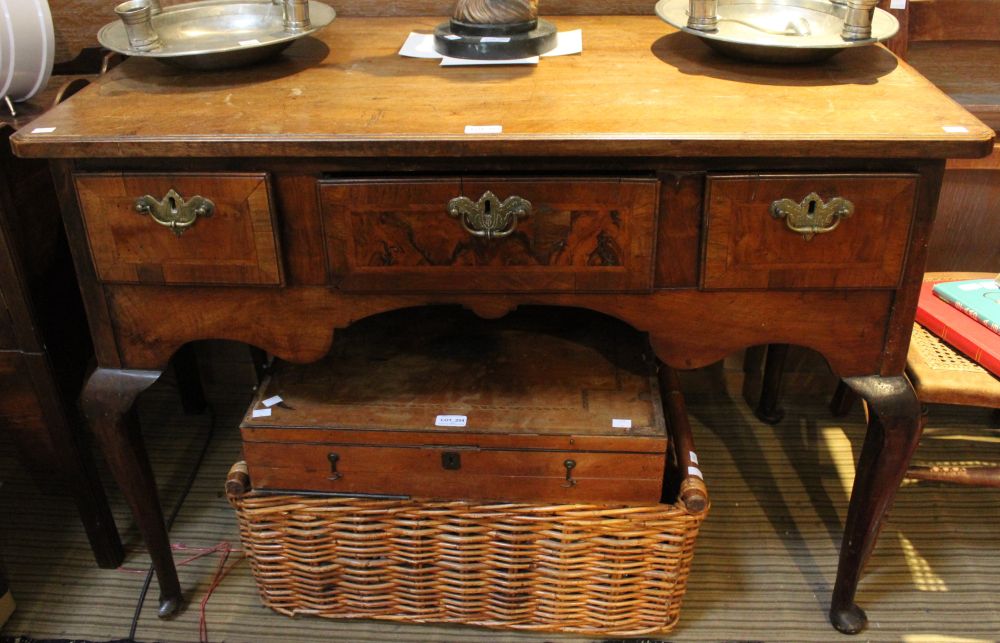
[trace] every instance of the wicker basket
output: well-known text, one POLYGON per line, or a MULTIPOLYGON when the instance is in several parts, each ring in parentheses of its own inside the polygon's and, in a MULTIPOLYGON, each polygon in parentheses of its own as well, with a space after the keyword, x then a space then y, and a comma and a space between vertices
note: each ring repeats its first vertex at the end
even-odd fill
MULTIPOLYGON (((225 489, 237 513, 243 543, 264 604, 285 615, 312 615, 334 618, 367 618, 420 623, 439 622, 525 630, 627 636, 669 631, 677 624, 698 530, 708 510, 707 493, 696 469, 688 466, 689 432, 672 443, 685 473, 676 503, 625 507, 578 505, 509 504, 258 493, 250 490, 245 465, 234 465, 225 489)), ((684 412, 680 395, 665 396, 671 417, 684 412)), ((679 423, 687 427, 684 415, 670 425, 676 437, 679 423)))

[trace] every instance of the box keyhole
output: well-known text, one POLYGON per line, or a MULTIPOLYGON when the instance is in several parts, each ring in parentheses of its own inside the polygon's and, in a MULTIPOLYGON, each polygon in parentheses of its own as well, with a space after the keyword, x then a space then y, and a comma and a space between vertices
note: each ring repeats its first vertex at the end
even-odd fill
POLYGON ((453 452, 444 452, 442 455, 442 465, 445 470, 457 470, 461 468, 461 458, 459 453, 453 452))

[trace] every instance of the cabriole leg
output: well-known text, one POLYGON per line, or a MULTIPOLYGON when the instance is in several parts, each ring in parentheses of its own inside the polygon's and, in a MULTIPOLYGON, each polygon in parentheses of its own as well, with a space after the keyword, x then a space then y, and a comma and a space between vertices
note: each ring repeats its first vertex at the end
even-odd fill
POLYGON ((81 407, 99 442, 110 469, 130 508, 151 557, 160 587, 159 612, 160 617, 172 616, 179 610, 181 599, 181 591, 153 474, 138 427, 133 404, 138 395, 158 379, 161 371, 125 370, 98 368, 89 376, 81 395, 81 407))
POLYGON ((867 622, 866 614, 854 601, 861 572, 874 547, 885 516, 891 505, 920 437, 919 404, 911 385, 903 376, 885 377, 874 375, 843 379, 845 383, 868 403, 868 428, 859 460, 847 515, 836 581, 831 603, 830 619, 835 628, 843 633, 854 634, 863 630, 867 622))

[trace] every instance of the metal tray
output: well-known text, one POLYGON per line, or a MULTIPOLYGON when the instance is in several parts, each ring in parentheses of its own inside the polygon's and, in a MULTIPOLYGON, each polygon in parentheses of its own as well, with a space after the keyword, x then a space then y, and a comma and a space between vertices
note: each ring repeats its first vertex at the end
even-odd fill
POLYGON ((191 69, 219 69, 244 65, 259 61, 279 53, 297 39, 315 32, 335 20, 335 11, 326 4, 310 0, 309 5, 310 28, 290 33, 284 29, 282 5, 266 0, 203 0, 164 8, 162 12, 152 17, 152 24, 160 38, 161 46, 151 51, 141 51, 131 48, 124 26, 120 20, 106 25, 98 33, 98 40, 104 47, 126 55, 155 58, 168 63, 191 69))
POLYGON ((826 59, 847 48, 871 45, 894 36, 900 27, 897 19, 886 11, 876 8, 872 21, 872 37, 864 40, 845 40, 840 36, 847 7, 827 0, 720 0, 718 10, 718 30, 712 33, 687 28, 689 0, 659 0, 655 8, 657 15, 675 28, 702 38, 706 44, 720 52, 734 57, 765 62, 794 63, 814 62, 826 59))

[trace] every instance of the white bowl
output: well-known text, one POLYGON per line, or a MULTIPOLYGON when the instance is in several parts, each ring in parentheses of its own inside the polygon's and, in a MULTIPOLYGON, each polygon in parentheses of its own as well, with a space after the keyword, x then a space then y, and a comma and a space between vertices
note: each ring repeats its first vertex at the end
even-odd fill
POLYGON ((54 61, 55 45, 53 25, 48 0, 0 0, 0 97, 6 96, 15 101, 23 101, 29 99, 45 87, 50 77, 54 61))

